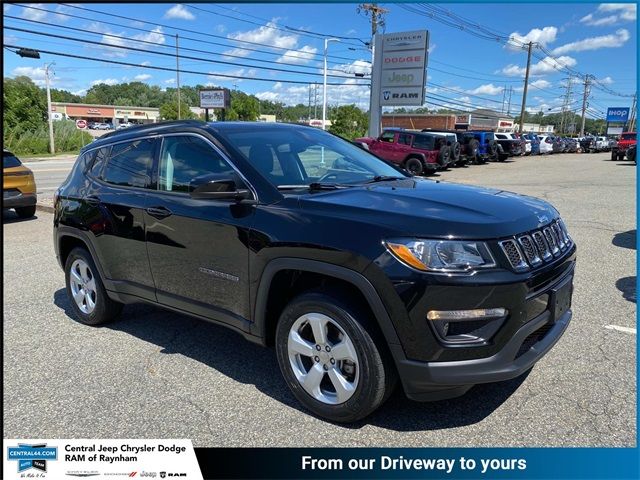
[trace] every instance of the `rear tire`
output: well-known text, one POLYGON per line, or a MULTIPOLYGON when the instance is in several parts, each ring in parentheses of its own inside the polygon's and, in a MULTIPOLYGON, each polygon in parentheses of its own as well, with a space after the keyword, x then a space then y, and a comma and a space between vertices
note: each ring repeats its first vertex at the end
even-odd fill
POLYGON ((86 325, 97 326, 112 321, 121 311, 124 305, 109 298, 92 257, 86 249, 77 247, 70 252, 65 263, 65 273, 66 289, 71 305, 78 320, 86 325))
POLYGON ((20 218, 29 218, 34 216, 36 211, 36 206, 34 205, 35 206, 21 207, 15 208, 15 210, 17 214, 20 218))
POLYGON ((415 176, 421 175, 424 171, 424 167, 422 161, 418 158, 414 157, 410 157, 405 161, 404 168, 410 173, 415 176))
POLYGON ((282 312, 277 327, 275 340, 277 357, 284 379, 294 395, 305 407, 316 415, 335 422, 354 422, 367 416, 379 407, 392 392, 397 380, 397 374, 378 330, 367 324, 369 316, 356 305, 337 294, 328 294, 319 290, 302 294, 291 301, 282 312))

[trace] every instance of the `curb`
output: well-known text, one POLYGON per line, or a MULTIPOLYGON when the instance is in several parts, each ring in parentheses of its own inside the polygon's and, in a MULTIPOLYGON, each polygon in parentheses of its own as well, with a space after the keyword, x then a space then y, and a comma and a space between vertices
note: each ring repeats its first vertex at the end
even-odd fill
POLYGON ((36 210, 38 211, 42 211, 48 213, 52 213, 53 215, 54 211, 55 211, 53 206, 50 206, 42 204, 36 204, 36 210))

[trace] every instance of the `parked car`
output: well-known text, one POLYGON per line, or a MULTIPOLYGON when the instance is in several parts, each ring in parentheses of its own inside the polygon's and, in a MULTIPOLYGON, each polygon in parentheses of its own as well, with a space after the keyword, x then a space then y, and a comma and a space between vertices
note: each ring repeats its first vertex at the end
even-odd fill
POLYGON ((495 133, 488 131, 467 131, 466 133, 473 136, 478 142, 477 159, 477 163, 483 163, 490 160, 493 161, 503 160, 507 157, 499 153, 499 144, 495 137, 495 133))
POLYGON ((134 126, 135 125, 129 122, 124 122, 119 124, 118 123, 117 129, 123 129, 128 128, 132 126, 134 126))
POLYGON ((409 131, 402 129, 385 129, 377 139, 369 137, 358 138, 354 141, 367 146, 367 149, 379 157, 392 162, 404 168, 413 175, 420 175, 448 167, 451 162, 451 152, 445 136, 428 133, 409 131))
POLYGON ((532 133, 528 133, 523 135, 524 137, 527 141, 530 146, 530 155, 540 155, 541 151, 540 150, 540 140, 536 134, 532 133))
POLYGON ((595 137, 589 136, 585 136, 587 137, 583 137, 579 140, 580 144, 580 147, 583 153, 593 153, 597 151, 596 148, 596 142, 595 137))
POLYGON ((553 138, 548 134, 540 134, 536 136, 538 136, 540 143, 540 154, 553 154, 553 138))
MULTIPOLYGON (((459 160, 457 161, 457 165, 463 165, 469 163, 473 163, 477 164, 486 162, 485 160, 479 156, 479 141, 472 132, 457 130, 438 130, 438 132, 452 134, 456 135, 457 142, 460 144, 459 160)), ((422 132, 432 132, 432 129, 423 129, 422 132)), ((455 154, 453 158, 455 159, 455 154)))
POLYGON ((627 160, 636 163, 637 161, 636 162, 637 145, 634 144, 627 149, 626 154, 627 160))
POLYGON ((450 161, 449 165, 456 166, 462 166, 468 162, 467 157, 462 155, 462 146, 458 140, 457 135, 453 132, 442 130, 433 130, 423 129, 422 132, 430 133, 434 135, 440 136, 445 138, 446 143, 450 150, 450 161))
POLYGON ((29 168, 25 167, 19 159, 14 154, 7 150, 3 150, 3 209, 14 209, 17 215, 21 218, 28 218, 35 215, 37 199, 36 186, 33 173, 29 168))
MULTIPOLYGON (((71 172, 55 194, 53 224, 54 250, 64 274, 70 309, 80 322, 94 327, 116 319, 125 303, 145 302, 228 327, 256 343, 274 347, 281 372, 293 395, 312 413, 335 422, 352 422, 367 416, 391 396, 398 377, 406 394, 413 400, 439 400, 464 395, 474 384, 507 380, 529 371, 556 343, 570 324, 576 248, 557 210, 545 201, 508 192, 413 177, 331 133, 306 126, 274 123, 181 121, 154 124, 107 134, 82 150, 71 172)), ((247 348, 241 368, 250 369, 258 361, 247 348)), ((412 133, 414 139, 435 138, 424 133, 412 133)), ((216 349, 215 342, 202 348, 216 349)))
POLYGON ((610 143, 608 138, 604 136, 599 136, 595 138, 596 146, 595 144, 595 149, 597 152, 608 151, 610 150, 610 143))
POLYGON ((94 129, 99 130, 109 130, 110 128, 108 124, 106 123, 97 123, 94 125, 94 129))
POLYGON ((577 152, 579 147, 578 143, 575 139, 571 138, 566 138, 567 150, 567 152, 571 153, 575 153, 577 152))
POLYGON ((498 157, 498 161, 503 161, 512 156, 520 156, 523 152, 525 142, 510 133, 495 133, 495 138, 499 145, 498 157))
POLYGON ((637 143, 637 137, 636 132, 623 132, 620 137, 615 148, 612 149, 611 154, 611 160, 615 160, 622 161, 624 158, 629 148, 637 143))

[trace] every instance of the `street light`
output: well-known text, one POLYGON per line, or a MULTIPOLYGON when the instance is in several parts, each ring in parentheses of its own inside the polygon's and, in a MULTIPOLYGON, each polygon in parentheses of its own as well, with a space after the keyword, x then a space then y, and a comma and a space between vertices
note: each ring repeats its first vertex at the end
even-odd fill
POLYGON ((341 41, 336 38, 325 38, 324 43, 324 64, 323 87, 323 96, 322 125, 322 129, 326 131, 326 115, 327 93, 327 57, 328 43, 332 41, 339 42, 341 41))

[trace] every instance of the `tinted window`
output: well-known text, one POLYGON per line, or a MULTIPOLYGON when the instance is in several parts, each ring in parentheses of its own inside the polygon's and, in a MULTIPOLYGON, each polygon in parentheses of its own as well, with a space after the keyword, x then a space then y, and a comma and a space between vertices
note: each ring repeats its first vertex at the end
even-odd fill
POLYGON ((149 170, 152 163, 154 146, 155 142, 153 139, 144 139, 131 142, 120 143, 113 146, 106 166, 102 175, 103 180, 109 183, 117 185, 144 188, 148 187, 149 181, 149 170))
POLYGON ((626 133, 621 135, 621 140, 635 140, 636 138, 636 134, 634 133, 626 133))
POLYGON ((101 178, 101 172, 106 160, 108 156, 109 151, 111 147, 104 147, 97 150, 92 151, 87 154, 92 156, 87 159, 87 164, 89 167, 88 174, 95 178, 101 178))
POLYGON ((415 139, 414 137, 413 147, 417 149, 431 150, 435 150, 435 138, 430 136, 416 135, 415 139))
POLYGON ((11 153, 7 151, 3 152, 3 168, 11 168, 16 167, 21 165, 21 164, 20 160, 11 153))
POLYGON ((411 145, 411 140, 412 136, 408 134, 399 134, 398 143, 401 144, 407 145, 411 145))
POLYGON ((195 136, 166 136, 163 141, 160 157, 158 176, 158 189, 162 191, 189 192, 191 183, 195 178, 211 174, 218 174, 232 176, 234 172, 233 168, 204 140, 195 136))

